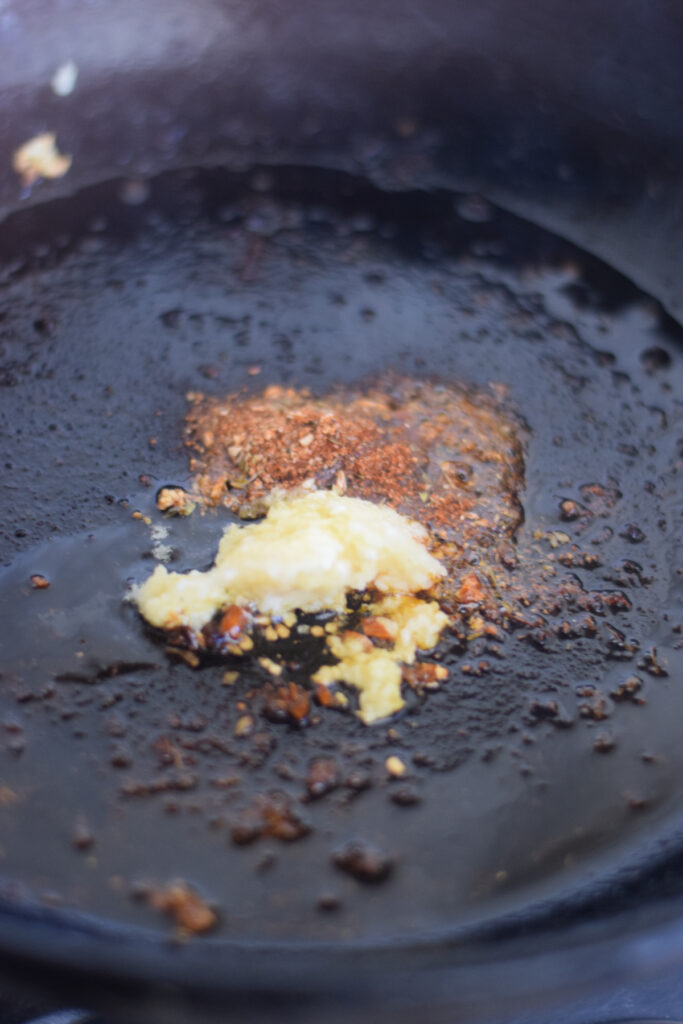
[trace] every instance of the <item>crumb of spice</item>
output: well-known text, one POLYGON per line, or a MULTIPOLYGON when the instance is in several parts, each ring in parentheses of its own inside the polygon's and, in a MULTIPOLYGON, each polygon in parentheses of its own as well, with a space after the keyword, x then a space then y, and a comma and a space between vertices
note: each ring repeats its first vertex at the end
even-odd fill
POLYGON ((35 589, 42 590, 50 587, 50 582, 44 575, 35 573, 30 576, 31 586, 35 589))

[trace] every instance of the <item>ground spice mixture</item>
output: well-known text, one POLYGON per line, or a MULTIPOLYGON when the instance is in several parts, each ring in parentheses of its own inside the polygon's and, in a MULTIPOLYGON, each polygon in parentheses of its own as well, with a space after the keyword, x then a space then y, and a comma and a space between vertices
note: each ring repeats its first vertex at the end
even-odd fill
POLYGON ((308 391, 271 385, 260 396, 213 399, 194 392, 189 397, 191 407, 186 420, 186 442, 192 453, 191 464, 201 496, 212 505, 222 504, 246 518, 263 514, 259 505, 274 487, 293 488, 310 479, 320 490, 334 487, 340 492, 389 505, 401 513, 419 521, 443 539, 462 544, 511 535, 521 520, 521 509, 517 496, 524 475, 518 423, 489 397, 471 394, 460 388, 386 374, 366 388, 344 389, 316 399, 308 391))

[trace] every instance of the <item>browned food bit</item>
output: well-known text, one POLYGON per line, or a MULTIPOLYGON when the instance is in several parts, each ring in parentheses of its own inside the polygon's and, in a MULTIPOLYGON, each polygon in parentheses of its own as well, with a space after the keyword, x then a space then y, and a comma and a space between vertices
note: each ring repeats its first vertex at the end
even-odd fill
POLYGON ((285 794, 278 792, 270 792, 260 803, 265 825, 264 830, 264 835, 286 842, 295 841, 308 835, 311 829, 307 823, 292 806, 290 799, 285 794))
POLYGON ((402 671, 403 679, 412 687, 416 689, 424 688, 429 689, 437 689, 443 681, 447 679, 449 674, 448 669, 444 666, 433 663, 418 663, 413 666, 404 666, 402 671))
POLYGON ((287 842, 291 842, 303 838, 311 832, 310 826, 293 806, 291 800, 284 792, 273 791, 267 794, 258 794, 252 804, 241 811, 234 823, 231 832, 232 841, 238 845, 245 845, 265 836, 287 842))
POLYGON ((91 848, 95 841, 94 836, 85 818, 79 817, 76 821, 72 831, 71 841, 74 848, 80 851, 85 851, 91 848))
POLYGON ((35 589, 42 590, 50 587, 50 581, 44 575, 36 573, 30 576, 31 586, 35 589))
POLYGON ((267 683, 264 692, 265 697, 263 711, 265 717, 274 722, 285 722, 290 721, 295 724, 302 725, 306 723, 310 713, 310 695, 307 690, 291 681, 286 685, 276 687, 267 683))
POLYGON ((336 867, 360 881, 366 883, 378 883, 388 878, 394 869, 394 859, 371 844, 361 840, 352 840, 333 854, 333 862, 336 867))
POLYGON ((409 784, 403 784, 400 786, 392 789, 390 795, 390 800, 399 806, 404 807, 414 806, 421 802, 421 797, 419 791, 416 786, 409 784))
POLYGON ((186 516, 191 514, 195 507, 195 503, 191 496, 184 488, 177 486, 166 486, 159 489, 157 493, 156 500, 157 508, 168 515, 181 515, 186 516))
POLYGON ((666 661, 658 656, 656 648, 653 645, 639 663, 639 667, 651 675, 657 677, 667 677, 668 673, 666 667, 666 661))
POLYGON ((564 566, 570 568, 595 569, 602 567, 602 561, 597 555, 588 553, 573 549, 568 552, 563 552, 558 555, 558 561, 564 566))
POLYGON ((631 701, 637 704, 645 704, 645 699, 642 695, 643 681, 637 676, 634 675, 629 677, 613 689, 610 693, 610 695, 614 701, 631 701))
POLYGON ((582 702, 579 706, 579 713, 582 717, 598 721, 602 721, 610 715, 611 709, 609 700, 597 689, 594 696, 590 700, 582 702))
POLYGON ((180 770, 184 768, 184 761, 182 753, 176 745, 166 735, 159 735, 152 745, 153 749, 158 756, 160 765, 163 766, 172 765, 180 770))
POLYGON ((593 746, 594 751, 598 753, 609 753, 616 747, 616 741, 611 733, 603 732, 597 735, 594 741, 593 746))
POLYGON ((572 521, 577 519, 581 516, 583 511, 580 505, 576 501, 569 499, 564 499, 560 505, 560 517, 566 521, 572 521))
POLYGON ((336 701, 334 693, 330 687, 319 684, 315 684, 315 698, 318 704, 324 707, 333 707, 336 705, 336 701))
POLYGON ((205 933, 215 928, 218 922, 218 915, 200 895, 197 891, 182 880, 177 880, 162 888, 151 888, 145 894, 147 900, 152 907, 172 918, 181 934, 190 935, 205 933))
POLYGON ((573 721, 564 708, 559 702, 553 699, 541 700, 543 699, 532 700, 529 710, 532 717, 532 722, 549 721, 555 726, 559 728, 568 728, 572 726, 573 721))
POLYGON ((246 609, 237 605, 230 605, 222 614, 218 624, 218 629, 220 633, 234 640, 238 640, 244 630, 248 628, 251 622, 251 617, 246 609))
POLYGON ((317 799, 336 789, 340 782, 339 767, 335 759, 320 757, 312 760, 309 765, 306 780, 306 790, 309 799, 317 799))

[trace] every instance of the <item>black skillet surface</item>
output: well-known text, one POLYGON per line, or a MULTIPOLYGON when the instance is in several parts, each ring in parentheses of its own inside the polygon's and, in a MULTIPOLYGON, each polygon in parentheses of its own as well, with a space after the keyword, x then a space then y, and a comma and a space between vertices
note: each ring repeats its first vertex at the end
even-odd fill
POLYGON ((654 303, 579 251, 479 202, 413 195, 393 200, 340 176, 290 171, 236 178, 223 172, 174 174, 152 182, 148 200, 120 182, 8 222, 6 238, 26 238, 26 258, 6 263, 3 284, 3 549, 8 564, 0 580, 3 679, 1 768, 4 901, 32 912, 38 906, 164 937, 169 928, 147 905, 131 899, 136 882, 186 878, 222 911, 222 925, 206 945, 381 944, 477 934, 513 916, 549 913, 580 892, 592 897, 637 872, 678 842, 681 758, 675 506, 680 377, 679 332, 654 303), (153 506, 157 485, 187 480, 181 429, 188 389, 222 393, 282 380, 323 392, 334 380, 355 380, 385 367, 480 386, 503 382, 527 426, 524 546, 537 530, 574 530, 559 519, 559 501, 598 481, 623 495, 580 539, 599 553, 604 568, 579 575, 591 589, 627 589, 632 611, 600 617, 598 638, 551 643, 546 651, 513 636, 489 675, 473 679, 458 669, 487 651, 445 652, 453 680, 395 723, 396 735, 331 713, 309 731, 261 722, 257 740, 234 739, 239 695, 264 679, 248 669, 233 688, 220 686, 221 669, 171 664, 123 599, 130 581, 144 578, 154 564, 152 530, 131 514, 138 509, 167 530, 177 569, 209 563, 226 519, 219 514, 164 521, 153 506), (367 774, 372 786, 353 799, 345 788, 303 808, 314 830, 301 842, 236 848, 229 840, 229 824, 257 790, 278 788, 300 801, 307 761, 322 751, 367 774), (367 888, 333 868, 331 852, 351 836, 377 844, 397 860, 392 879, 367 888), (607 700, 609 717, 600 723, 581 718, 577 686, 594 682, 606 695, 634 672, 643 680, 644 706, 607 700), (419 804, 397 806, 382 762, 394 752, 406 761, 419 804), (560 703, 562 727, 534 716, 531 705, 552 698, 560 703), (613 647, 614 627, 641 645, 626 661, 613 647), (646 653, 654 646, 669 675, 655 676, 646 653), (183 762, 168 764, 159 745, 173 741, 183 762), (320 911, 318 899, 331 893, 341 904, 334 914, 320 911), (50 590, 31 589, 31 573, 48 576, 50 590), (615 743, 608 754, 593 751, 598 734, 615 743))

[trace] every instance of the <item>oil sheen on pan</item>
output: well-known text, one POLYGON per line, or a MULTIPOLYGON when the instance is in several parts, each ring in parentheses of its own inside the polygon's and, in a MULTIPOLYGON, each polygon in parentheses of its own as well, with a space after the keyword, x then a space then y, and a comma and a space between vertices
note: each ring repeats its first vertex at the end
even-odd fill
POLYGON ((680 629, 675 512, 681 384, 680 335, 660 310, 627 283, 570 246, 492 208, 477 223, 461 218, 448 197, 384 196, 350 179, 282 171, 262 181, 215 171, 153 181, 145 214, 127 209, 117 182, 10 224, 33 242, 22 265, 3 256, 0 368, 5 471, 0 528, 5 567, 0 578, 0 801, 2 898, 167 934, 169 930, 204 941, 382 940, 484 926, 614 872, 674 820, 680 797, 680 629), (81 225, 57 248, 49 231, 66 222, 81 225))

